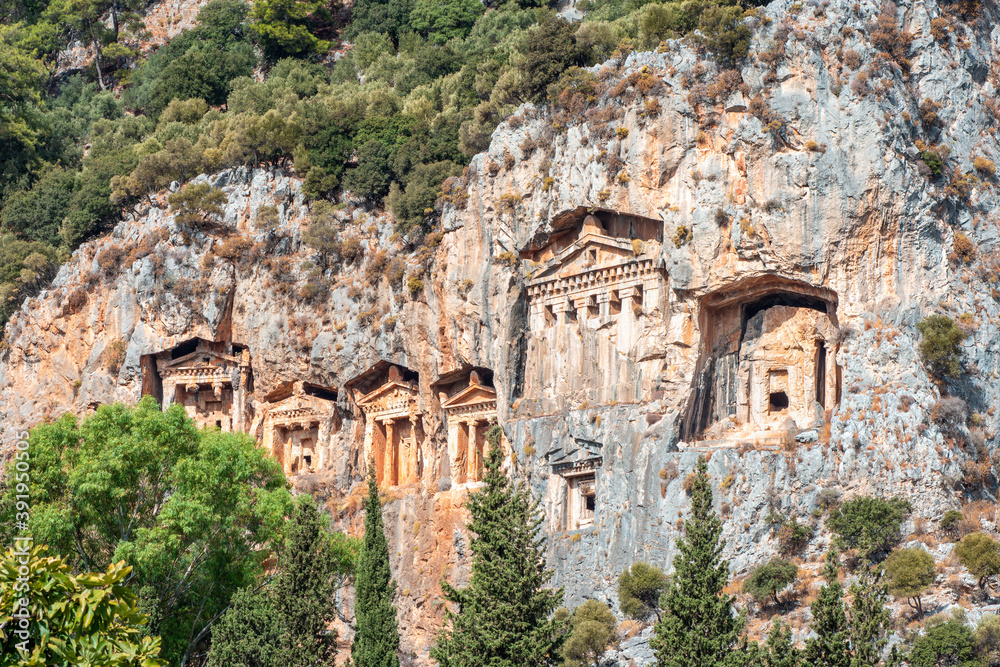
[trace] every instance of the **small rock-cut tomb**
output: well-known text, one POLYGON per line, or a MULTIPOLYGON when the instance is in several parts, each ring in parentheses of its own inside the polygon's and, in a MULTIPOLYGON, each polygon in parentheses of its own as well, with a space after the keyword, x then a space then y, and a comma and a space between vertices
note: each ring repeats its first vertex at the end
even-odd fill
POLYGON ((447 376, 435 383, 447 421, 450 474, 453 484, 458 485, 482 481, 483 461, 488 450, 487 433, 496 420, 497 399, 495 390, 492 385, 492 372, 487 369, 474 369, 455 378, 447 376))
POLYGON ((749 433, 782 432, 819 427, 825 422, 825 411, 839 402, 840 372, 837 362, 838 328, 836 321, 836 296, 829 290, 773 276, 762 276, 736 285, 706 297, 702 304, 701 316, 703 351, 682 435, 685 439, 722 436, 735 430, 749 433))
POLYGON ((326 463, 324 459, 325 449, 317 446, 321 439, 336 427, 337 410, 336 405, 337 393, 330 389, 303 382, 288 383, 266 396, 260 410, 262 414, 263 430, 262 444, 282 466, 287 475, 302 472, 314 472, 323 468, 326 463))
POLYGON ((425 457, 423 450, 426 443, 422 414, 418 406, 418 373, 382 361, 346 385, 354 392, 354 399, 364 416, 365 424, 363 451, 364 462, 374 459, 378 483, 384 487, 416 482, 422 477, 425 457))
POLYGON ((224 431, 246 431, 248 427, 247 397, 252 390, 251 360, 249 350, 243 346, 195 338, 155 354, 144 356, 141 361, 143 372, 143 395, 152 395, 166 408, 175 403, 182 405, 189 416, 201 427, 217 427, 224 431))

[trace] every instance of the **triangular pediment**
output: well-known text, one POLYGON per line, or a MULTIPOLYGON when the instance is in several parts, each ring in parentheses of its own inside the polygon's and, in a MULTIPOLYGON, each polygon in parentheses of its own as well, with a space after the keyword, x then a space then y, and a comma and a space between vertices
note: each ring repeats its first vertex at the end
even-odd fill
POLYGON ((399 382, 388 382, 365 396, 358 400, 358 405, 362 407, 371 406, 407 399, 416 399, 418 392, 416 388, 408 384, 399 382))
POLYGON ((270 412, 288 412, 298 410, 310 410, 318 414, 325 412, 331 409, 333 403, 323 398, 308 395, 296 394, 271 404, 267 407, 270 412))
POLYGON ((533 274, 530 283, 534 283, 562 276, 579 274, 590 270, 627 263, 636 259, 631 240, 618 238, 592 232, 588 232, 550 259, 537 271, 533 274))
POLYGON ((491 388, 479 385, 471 385, 448 399, 442 404, 446 410, 461 407, 496 402, 496 392, 491 388))
POLYGON ((204 348, 199 347, 197 350, 181 357, 166 362, 164 368, 169 369, 185 367, 214 366, 221 366, 238 365, 239 361, 236 357, 227 355, 204 348))

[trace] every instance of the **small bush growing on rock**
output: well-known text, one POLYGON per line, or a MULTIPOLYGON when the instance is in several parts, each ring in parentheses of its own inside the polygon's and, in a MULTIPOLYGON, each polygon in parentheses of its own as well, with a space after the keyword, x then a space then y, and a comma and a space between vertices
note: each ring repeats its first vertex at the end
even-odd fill
POLYGON ((952 537, 956 537, 959 531, 960 524, 964 519, 964 515, 960 511, 952 509, 945 512, 940 521, 940 527, 946 534, 952 537))
POLYGON ((840 491, 834 488, 822 488, 817 494, 815 500, 817 506, 827 511, 833 508, 839 503, 841 495, 840 491))
POLYGON ((183 225, 202 226, 211 223, 223 214, 222 206, 227 200, 225 193, 207 183, 188 184, 183 189, 169 195, 167 199, 175 216, 176 222, 183 225))
POLYGON ((967 407, 965 402, 961 399, 957 397, 946 397, 936 402, 931 410, 930 417, 937 424, 945 428, 945 430, 952 431, 965 423, 967 416, 967 407))
POLYGON ((118 339, 113 341, 104 352, 104 363, 106 371, 111 375, 117 375, 126 356, 126 343, 122 340, 118 339))
POLYGON ((755 568, 751 573, 748 579, 743 582, 743 591, 749 594, 761 603, 770 598, 776 606, 779 602, 777 593, 795 580, 798 573, 798 567, 793 563, 786 560, 775 558, 768 563, 755 568))
POLYGON ((922 593, 933 583, 936 577, 936 571, 934 559, 927 551, 919 547, 895 550, 885 561, 884 566, 887 578, 888 592, 895 597, 904 597, 919 617, 923 616, 921 597, 922 593))
POLYGON ((993 161, 981 156, 974 158, 973 166, 976 172, 985 177, 992 178, 996 175, 996 167, 993 161))
POLYGON ((859 53, 853 49, 847 49, 843 55, 843 61, 846 66, 853 70, 857 70, 860 66, 862 61, 859 53))
POLYGON ((694 484, 697 478, 696 473, 692 472, 685 479, 682 484, 682 487, 686 494, 690 495, 694 484))
POLYGON ((977 655, 986 664, 991 666, 1000 665, 1000 615, 992 614, 984 617, 979 623, 975 631, 975 650, 977 655))
POLYGON ((973 533, 963 538, 955 548, 955 553, 962 565, 966 567, 970 573, 978 579, 978 584, 981 590, 985 591, 986 584, 990 578, 1000 574, 1000 543, 991 537, 983 533, 973 533))
POLYGON ((835 542, 842 548, 856 549, 862 558, 871 559, 881 553, 888 551, 900 538, 900 530, 902 522, 910 513, 912 509, 909 502, 901 498, 884 499, 866 496, 845 503, 831 512, 826 525, 838 536, 835 542))
POLYGON ((920 352, 931 373, 939 379, 957 378, 961 373, 962 369, 961 365, 962 353, 961 343, 965 335, 952 319, 943 315, 931 315, 916 325, 923 338, 919 346, 920 352))
POLYGON ((684 225, 680 225, 676 229, 672 240, 676 248, 680 248, 693 240, 693 234, 691 228, 684 225))
POLYGON ((932 128, 938 125, 940 120, 938 113, 942 107, 942 105, 926 97, 919 106, 919 116, 924 127, 928 129, 932 128))
MULTIPOLYGON (((596 600, 588 600, 575 609, 569 620, 570 631, 562 650, 565 667, 595 667, 599 664, 600 658, 614 638, 617 625, 615 616, 607 606, 596 600)), ((565 610, 558 610, 557 615, 569 615, 565 610)))
POLYGON ((414 298, 424 289, 424 283, 418 276, 411 276, 407 283, 407 288, 412 298, 414 298))
POLYGON ((782 554, 788 555, 800 551, 809 543, 815 531, 811 526, 799 522, 795 516, 783 522, 777 533, 777 537, 782 554))
POLYGON ((913 667, 935 667, 947 665, 958 667, 979 667, 980 663, 976 658, 974 650, 974 639, 971 629, 967 627, 961 618, 954 617, 945 619, 943 614, 931 619, 926 626, 926 632, 914 640, 912 648, 906 657, 907 663, 913 667))
POLYGON ((966 264, 970 264, 975 260, 977 253, 976 248, 972 241, 962 232, 960 231, 955 234, 953 242, 953 252, 956 259, 966 264))
POLYGON ((658 568, 644 562, 635 562, 630 568, 625 570, 619 575, 618 584, 619 601, 622 612, 628 617, 642 621, 655 614, 659 620, 659 605, 660 597, 666 588, 668 581, 667 576, 658 568))
POLYGON ((261 230, 272 230, 277 226, 279 217, 278 210, 275 206, 263 206, 258 209, 254 224, 255 228, 261 230))
POLYGON ((937 152, 930 150, 924 150, 919 154, 922 160, 933 176, 939 176, 942 174, 944 165, 943 160, 937 152))

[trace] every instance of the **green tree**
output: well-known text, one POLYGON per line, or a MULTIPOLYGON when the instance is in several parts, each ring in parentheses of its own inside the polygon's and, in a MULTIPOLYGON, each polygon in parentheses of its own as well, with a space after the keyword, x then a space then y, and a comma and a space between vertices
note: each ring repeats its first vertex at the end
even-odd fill
POLYGON ((282 659, 281 626, 269 592, 252 589, 242 589, 233 595, 229 609, 212 628, 212 639, 207 662, 207 667, 282 667, 288 663, 282 659))
MULTIPOLYGON (((148 396, 136 406, 104 405, 81 423, 70 414, 53 423, 36 426, 30 433, 33 501, 29 530, 35 541, 55 548, 74 568, 95 571, 122 560, 133 566, 132 583, 151 615, 150 633, 162 636, 164 658, 177 665, 206 638, 214 621, 226 608, 232 593, 257 581, 263 570, 263 561, 274 553, 291 503, 279 465, 247 435, 197 429, 178 404, 164 411, 148 396)), ((8 470, 0 506, 4 532, 0 539, 10 540, 16 506, 16 471, 12 465, 8 470)))
POLYGON ((180 224, 196 226, 203 226, 220 217, 223 213, 222 204, 226 203, 226 194, 222 191, 204 182, 202 183, 190 184, 168 196, 168 202, 175 214, 175 220, 180 224))
POLYGON ((887 578, 888 592, 895 597, 906 597, 908 604, 912 607, 919 617, 923 615, 921 595, 934 581, 936 577, 936 571, 934 559, 926 550, 917 547, 893 551, 885 561, 884 566, 887 578))
POLYGON ((1000 543, 991 537, 982 533, 973 533, 963 538, 955 547, 955 553, 961 562, 973 576, 977 577, 980 589, 984 591, 987 582, 990 578, 1000 574, 1000 543))
POLYGON ((394 44, 398 44, 400 35, 410 30, 409 18, 413 5, 413 0, 357 0, 351 4, 351 22, 349 30, 352 37, 367 32, 382 33, 388 35, 394 44))
POLYGON ((484 12, 484 5, 478 0, 447 0, 443 2, 435 0, 415 0, 409 17, 410 27, 415 31, 422 34, 432 43, 442 45, 452 39, 466 37, 478 19, 484 12))
POLYGON ((60 556, 50 556, 43 545, 18 552, 19 545, 5 551, 0 563, 0 667, 157 667, 167 664, 159 659, 160 638, 147 635, 148 617, 138 610, 136 597, 126 583, 132 568, 120 562, 110 565, 103 571, 74 574, 68 562, 60 556), (19 635, 13 612, 20 599, 28 599, 29 637, 19 635), (30 651, 18 651, 16 646, 26 638, 30 651), (25 580, 28 588, 20 588, 25 580))
POLYGON ((925 633, 917 638, 905 659, 911 667, 981 667, 981 662, 975 654, 975 641, 972 631, 959 619, 952 618, 945 620, 933 619, 929 622, 925 633))
POLYGON ((810 627, 818 636, 807 641, 803 653, 803 664, 807 667, 850 667, 851 661, 848 620, 843 602, 843 588, 838 580, 838 576, 835 553, 830 551, 824 571, 825 585, 821 588, 818 598, 811 604, 812 621, 810 627))
POLYGON ((1 153, 35 149, 39 131, 38 116, 34 108, 41 99, 41 87, 46 77, 46 70, 42 62, 32 57, 19 47, 20 25, 0 25, 0 71, 4 73, 0 80, 0 144, 3 149, 1 153))
POLYGON ((417 229, 428 229, 428 219, 434 214, 436 202, 441 190, 441 185, 446 178, 459 175, 463 170, 458 164, 448 161, 442 161, 429 164, 418 164, 411 173, 404 190, 396 183, 392 183, 386 203, 395 217, 397 229, 405 234, 417 229))
POLYGON ((779 603, 777 593, 795 580, 798 574, 798 568, 793 562, 774 557, 771 561, 754 569, 749 576, 743 583, 744 592, 748 593, 760 602, 770 597, 775 605, 779 603))
POLYGON ((923 338, 919 346, 920 353, 932 374, 940 379, 955 379, 961 375, 963 352, 961 343, 965 337, 964 333, 951 318, 943 315, 930 315, 916 325, 923 338))
POLYGON ((399 638, 396 609, 393 603, 396 587, 391 575, 388 546, 384 530, 382 508, 377 485, 374 462, 370 461, 367 479, 368 493, 365 503, 365 533, 355 578, 356 601, 355 605, 356 631, 351 650, 354 667, 398 667, 399 638))
POLYGON ((890 614, 887 605, 887 587, 884 581, 872 567, 864 567, 850 587, 851 605, 848 613, 849 637, 851 648, 851 658, 850 667, 876 667, 883 664, 894 666, 899 664, 897 652, 894 646, 887 662, 882 661, 883 652, 888 640, 887 635, 890 622, 890 614))
POLYGON ((561 18, 551 18, 526 33, 519 48, 521 59, 517 69, 520 74, 520 84, 511 88, 512 98, 500 100, 505 103, 530 101, 535 102, 544 102, 549 84, 555 82, 568 67, 584 65, 584 50, 575 39, 576 25, 561 18))
POLYGON ((663 571, 656 567, 643 562, 636 562, 629 568, 625 570, 619 575, 618 584, 619 603, 623 613, 628 616, 637 620, 643 620, 655 613, 659 621, 660 609, 660 598, 667 586, 668 580, 663 571))
POLYGON ((792 640, 791 627, 787 625, 782 625, 780 618, 774 617, 772 627, 764 644, 758 648, 756 660, 749 663, 761 667, 800 667, 802 660, 801 652, 797 649, 792 640))
POLYGON ((722 522, 712 508, 713 497, 704 456, 699 456, 691 490, 691 516, 684 524, 684 537, 677 542, 678 555, 674 558, 674 572, 662 600, 663 613, 649 644, 656 652, 659 667, 687 667, 691 665, 723 665, 737 657, 733 650, 745 625, 745 616, 733 614, 734 598, 721 593, 729 578, 728 563, 721 556, 725 544, 721 538, 722 522))
POLYGON ((983 617, 975 629, 975 647, 976 653, 983 662, 984 667, 995 667, 1000 664, 1000 615, 993 614, 983 617))
POLYGON ((545 567, 541 516, 524 483, 511 481, 503 469, 504 454, 502 446, 492 445, 486 458, 484 488, 472 494, 466 502, 470 517, 472 572, 468 587, 458 589, 442 581, 446 599, 458 607, 457 611, 448 610, 446 625, 431 652, 431 657, 444 667, 538 667, 555 664, 564 639, 564 625, 551 617, 562 601, 562 591, 543 588, 552 575, 545 567))
POLYGON ((837 544, 843 548, 857 549, 862 558, 869 559, 889 550, 899 540, 901 524, 911 511, 911 504, 903 498, 882 499, 866 496, 845 503, 832 511, 827 520, 827 526, 838 535, 837 544))
POLYGON ((595 600, 588 600, 574 610, 569 620, 570 630, 562 649, 565 660, 564 667, 598 667, 600 658, 614 638, 617 625, 615 616, 607 606, 595 600))
POLYGON ((336 616, 334 595, 342 586, 347 575, 352 572, 356 555, 354 542, 339 533, 331 533, 328 529, 328 520, 318 511, 315 500, 308 494, 297 498, 287 532, 286 543, 278 563, 279 571, 273 587, 273 605, 281 624, 282 638, 281 661, 291 667, 308 667, 321 664, 331 664, 336 654, 336 635, 326 630, 336 616))
POLYGON ((392 182, 391 153, 390 149, 380 141, 373 139, 364 143, 357 151, 357 166, 346 171, 343 176, 343 187, 360 197, 375 201, 379 201, 388 194, 390 183, 392 182))
POLYGON ((730 66, 747 55, 752 37, 750 30, 744 23, 744 10, 739 4, 730 6, 722 4, 706 4, 702 10, 698 20, 698 27, 701 34, 700 39, 724 66, 730 66))
POLYGON ((254 3, 250 15, 253 22, 251 27, 261 44, 268 59, 274 61, 286 56, 298 56, 326 52, 330 47, 330 42, 317 37, 314 33, 330 23, 331 17, 324 0, 261 0, 254 3))

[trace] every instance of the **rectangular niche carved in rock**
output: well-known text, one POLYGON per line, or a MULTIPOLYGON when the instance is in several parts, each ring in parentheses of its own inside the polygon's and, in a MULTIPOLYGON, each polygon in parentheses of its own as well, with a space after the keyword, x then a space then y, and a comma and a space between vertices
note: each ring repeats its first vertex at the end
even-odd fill
POLYGON ((249 414, 246 408, 246 398, 252 390, 252 374, 249 350, 243 346, 195 338, 181 343, 176 346, 142 358, 143 382, 143 394, 160 399, 164 409, 175 403, 183 406, 187 414, 201 427, 217 427, 224 431, 247 431, 249 414))
POLYGON ((562 505, 563 530, 577 530, 593 525, 597 510, 596 473, 603 460, 600 456, 571 462, 552 464, 552 473, 563 480, 562 505))
POLYGON ((453 485, 459 485, 481 482, 483 472, 483 463, 488 450, 487 433, 496 420, 497 397, 492 382, 492 370, 477 368, 457 375, 453 373, 443 375, 434 385, 439 391, 442 407, 445 411, 448 430, 448 446, 450 473, 453 485))
POLYGON ((345 385, 354 392, 355 401, 364 416, 365 432, 362 454, 365 467, 370 459, 374 459, 378 483, 384 487, 417 482, 424 472, 424 458, 422 450, 426 443, 422 413, 418 406, 419 390, 417 372, 382 361, 345 385))
POLYGON ((281 464, 286 474, 317 471, 325 465, 326 453, 319 444, 339 427, 336 412, 336 394, 334 390, 303 382, 295 382, 284 385, 266 397, 261 407, 263 428, 263 445, 281 464))

